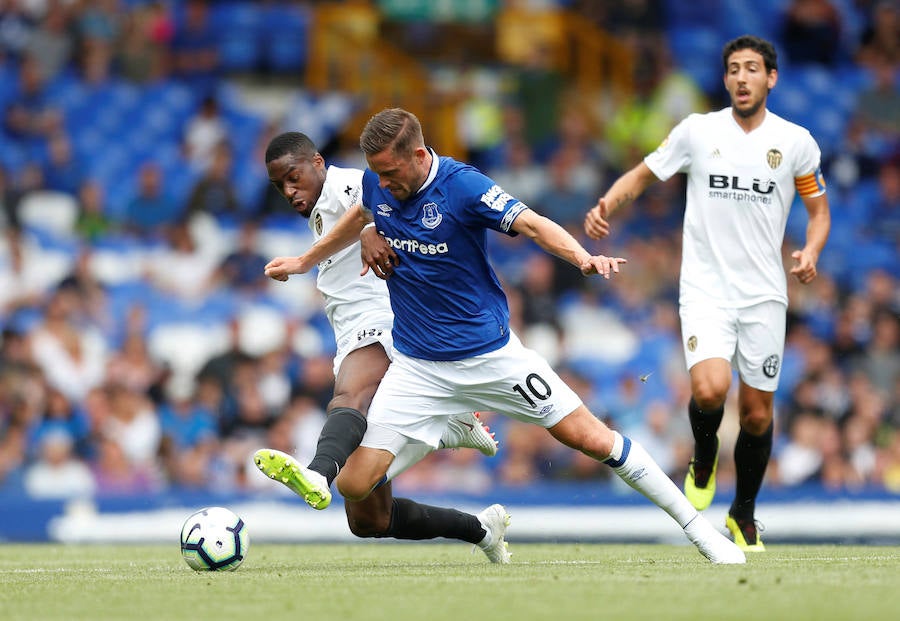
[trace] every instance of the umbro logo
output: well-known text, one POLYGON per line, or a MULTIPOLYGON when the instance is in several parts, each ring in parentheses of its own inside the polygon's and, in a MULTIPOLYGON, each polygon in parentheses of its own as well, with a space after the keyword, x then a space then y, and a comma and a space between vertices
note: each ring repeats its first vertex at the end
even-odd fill
POLYGON ((392 209, 389 205, 385 204, 380 204, 376 207, 378 214, 384 217, 390 217, 392 209))

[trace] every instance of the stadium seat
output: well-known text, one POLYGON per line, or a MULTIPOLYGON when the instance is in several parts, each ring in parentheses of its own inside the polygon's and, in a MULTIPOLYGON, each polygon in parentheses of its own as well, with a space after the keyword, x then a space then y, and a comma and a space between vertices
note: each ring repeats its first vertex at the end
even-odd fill
POLYGON ((220 64, 225 71, 249 71, 258 68, 261 55, 261 42, 264 35, 263 26, 263 11, 251 3, 224 2, 212 4, 210 17, 215 31, 220 33, 218 48, 220 64))
POLYGON ((48 232, 63 238, 71 238, 74 234, 74 226, 78 216, 78 205, 75 197, 63 192, 44 190, 29 193, 24 196, 20 204, 20 217, 23 225, 32 228, 48 232))
POLYGON ((305 68, 308 55, 308 49, 310 17, 307 11, 302 7, 281 2, 267 8, 264 19, 265 36, 262 40, 264 63, 269 70, 276 72, 299 72, 305 68))

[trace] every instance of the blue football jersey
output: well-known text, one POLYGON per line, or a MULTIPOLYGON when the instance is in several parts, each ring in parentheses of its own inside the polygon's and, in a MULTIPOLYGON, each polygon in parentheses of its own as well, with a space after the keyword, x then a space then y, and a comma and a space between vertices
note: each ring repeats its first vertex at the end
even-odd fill
POLYGON ((460 360, 495 350, 506 344, 509 338, 509 311, 506 297, 488 260, 485 231, 492 229, 513 236, 512 223, 527 206, 505 192, 492 180, 473 167, 446 157, 437 157, 434 152, 431 173, 422 188, 407 200, 399 201, 379 185, 377 175, 367 168, 363 177, 363 206, 372 212, 377 229, 399 256, 400 262, 387 282, 394 319, 393 337, 395 349, 409 356, 430 360, 460 360))

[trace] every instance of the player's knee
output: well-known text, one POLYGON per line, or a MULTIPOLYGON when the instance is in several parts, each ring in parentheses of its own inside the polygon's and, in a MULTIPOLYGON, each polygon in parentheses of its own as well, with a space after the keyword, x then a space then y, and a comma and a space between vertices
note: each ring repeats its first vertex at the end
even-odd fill
POLYGON ((728 385, 719 385, 713 382, 697 382, 693 387, 692 394, 697 406, 702 410, 715 410, 723 405, 727 397, 728 385))
POLYGON ((346 476, 342 476, 345 472, 341 472, 335 480, 335 484, 342 497, 349 501, 360 501, 365 499, 371 491, 373 485, 368 485, 356 478, 346 476))
POLYGON ((338 408, 350 408, 358 411, 365 417, 368 409, 371 402, 371 398, 360 394, 340 393, 336 392, 333 396, 327 407, 327 411, 330 412, 338 408))
POLYGON ((741 412, 740 421, 740 426, 745 432, 755 436, 759 436, 765 433, 772 423, 773 416, 771 410, 765 407, 749 408, 741 412))
POLYGON ((348 517, 348 525, 352 534, 357 537, 362 538, 378 538, 387 536, 388 531, 390 527, 390 513, 386 515, 369 515, 348 517))

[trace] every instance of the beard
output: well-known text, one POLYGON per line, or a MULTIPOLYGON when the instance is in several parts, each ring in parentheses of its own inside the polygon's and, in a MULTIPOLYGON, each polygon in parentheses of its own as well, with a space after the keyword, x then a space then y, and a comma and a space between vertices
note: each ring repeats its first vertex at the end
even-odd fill
POLYGON ((760 100, 756 102, 745 108, 739 108, 733 104, 732 107, 736 115, 742 118, 749 118, 755 115, 760 109, 764 105, 765 100, 760 100))

